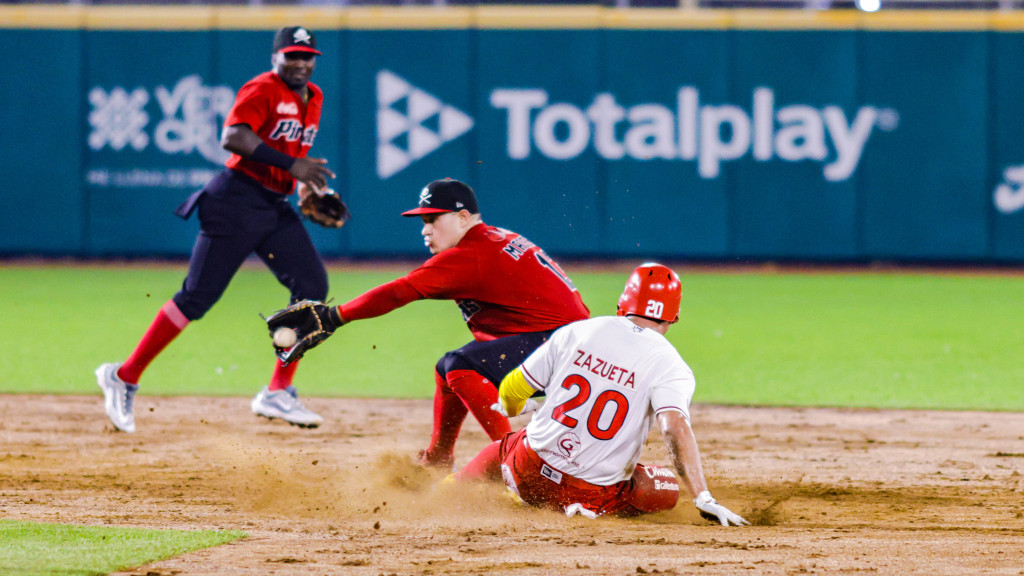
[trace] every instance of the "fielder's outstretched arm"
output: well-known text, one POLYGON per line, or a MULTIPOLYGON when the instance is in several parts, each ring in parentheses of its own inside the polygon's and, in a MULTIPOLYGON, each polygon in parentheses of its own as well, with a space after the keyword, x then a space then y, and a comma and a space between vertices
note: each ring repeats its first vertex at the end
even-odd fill
POLYGON ((368 291, 344 304, 337 306, 338 313, 345 323, 349 322, 381 316, 415 301, 426 298, 412 287, 405 278, 400 278, 379 286, 368 291))
POLYGON ((423 299, 422 295, 414 289, 403 279, 398 279, 373 289, 347 303, 340 306, 330 306, 318 301, 301 301, 276 312, 266 319, 272 338, 277 329, 283 327, 294 329, 299 337, 297 343, 289 348, 275 347, 275 354, 286 365, 299 359, 309 350, 315 347, 332 335, 337 328, 352 321, 380 316, 416 300, 423 299))

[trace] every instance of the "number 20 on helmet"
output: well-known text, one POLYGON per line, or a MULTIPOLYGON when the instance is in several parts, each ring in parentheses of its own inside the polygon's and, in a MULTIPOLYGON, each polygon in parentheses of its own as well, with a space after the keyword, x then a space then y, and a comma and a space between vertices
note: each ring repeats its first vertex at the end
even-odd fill
POLYGON ((676 322, 679 316, 681 297, 681 285, 678 275, 668 267, 655 263, 645 263, 635 269, 628 280, 618 302, 617 315, 622 316, 630 314, 637 315, 654 320, 676 322))

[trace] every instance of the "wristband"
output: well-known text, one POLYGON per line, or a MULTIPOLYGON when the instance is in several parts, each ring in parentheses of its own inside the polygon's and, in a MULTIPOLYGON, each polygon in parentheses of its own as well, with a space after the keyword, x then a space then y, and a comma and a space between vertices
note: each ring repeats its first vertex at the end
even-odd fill
POLYGON ((331 322, 335 323, 335 327, 339 327, 345 324, 345 320, 341 317, 340 310, 340 306, 333 306, 329 308, 329 313, 328 315, 331 322))
POLYGON ((264 164, 281 168, 289 171, 296 161, 296 158, 269 147, 266 143, 261 142, 247 159, 264 164))

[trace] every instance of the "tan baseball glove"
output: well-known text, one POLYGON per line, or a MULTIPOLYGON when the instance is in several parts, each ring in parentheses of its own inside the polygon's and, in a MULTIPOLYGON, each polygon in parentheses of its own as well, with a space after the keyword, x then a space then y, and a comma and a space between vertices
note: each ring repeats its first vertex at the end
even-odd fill
POLYGON ((351 215, 347 207, 334 190, 328 188, 321 192, 310 189, 304 195, 300 194, 299 208, 303 215, 316 224, 328 228, 340 228, 348 221, 351 215))

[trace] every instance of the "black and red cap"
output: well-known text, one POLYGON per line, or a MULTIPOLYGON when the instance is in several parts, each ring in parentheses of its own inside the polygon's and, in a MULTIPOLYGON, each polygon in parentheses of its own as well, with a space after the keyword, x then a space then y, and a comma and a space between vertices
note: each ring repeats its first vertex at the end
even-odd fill
POLYGON ((297 52, 304 52, 322 56, 322 52, 316 49, 316 41, 312 32, 305 28, 300 26, 284 27, 275 33, 273 48, 274 53, 280 52, 284 53, 297 52))
POLYGON ((418 207, 402 213, 402 216, 414 216, 426 214, 434 214, 466 210, 473 214, 479 213, 477 201, 474 191, 467 185, 459 180, 447 179, 433 181, 423 188, 420 194, 418 207))

